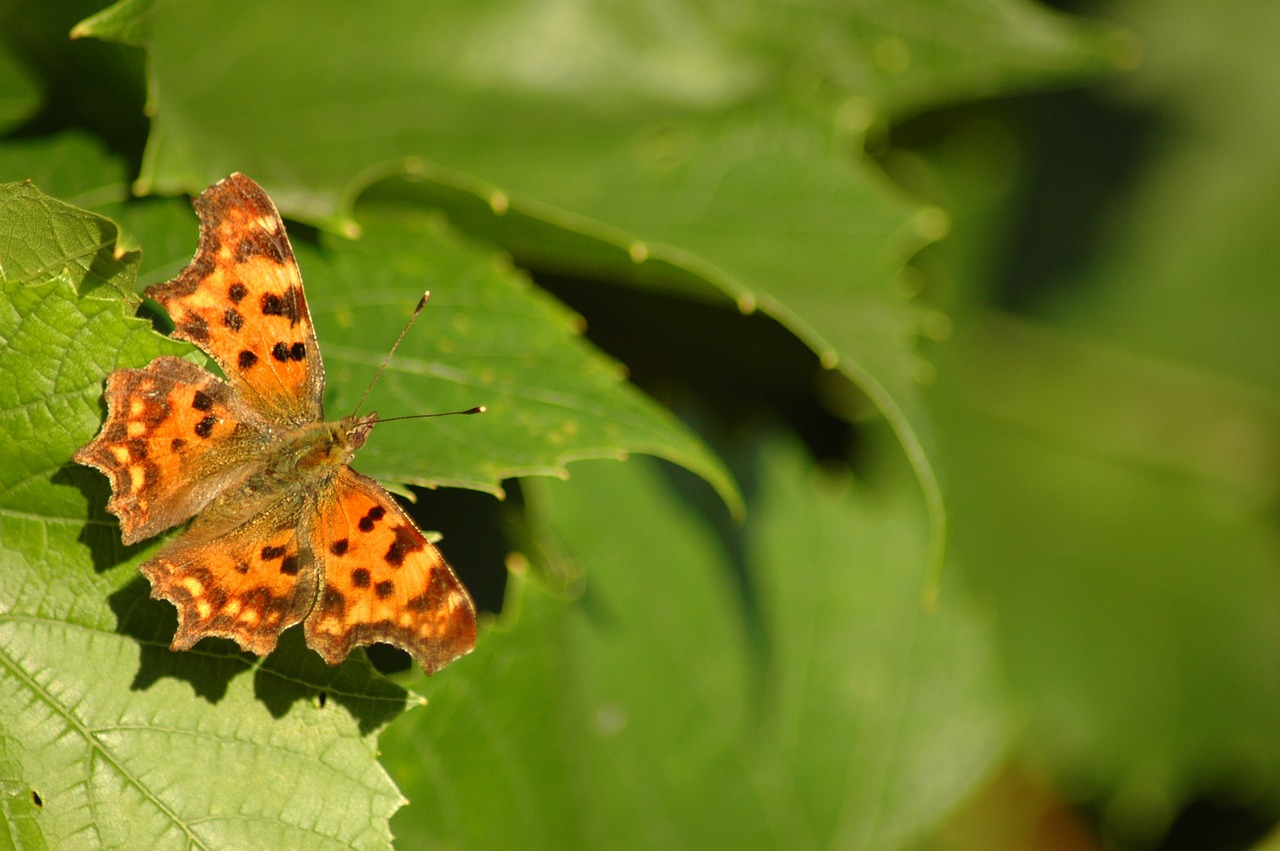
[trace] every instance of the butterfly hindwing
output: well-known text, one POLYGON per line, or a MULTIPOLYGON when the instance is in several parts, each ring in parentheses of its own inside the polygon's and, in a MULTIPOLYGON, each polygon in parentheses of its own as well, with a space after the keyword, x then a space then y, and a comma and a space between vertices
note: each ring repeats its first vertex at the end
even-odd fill
POLYGON ((471 599, 437 548, 431 544, 399 505, 375 481, 344 467, 335 478, 331 492, 323 499, 308 535, 322 578, 318 601, 305 623, 307 643, 331 664, 345 657, 353 647, 384 641, 408 651, 430 674, 471 650, 475 640, 475 612, 471 599))
POLYGON ((151 597, 170 601, 178 608, 179 626, 171 645, 174 650, 187 650, 203 637, 215 636, 233 639, 244 649, 264 656, 275 648, 281 630, 304 619, 314 600, 317 574, 311 556, 298 534, 301 505, 297 498, 287 497, 250 514, 246 523, 227 529, 202 523, 203 515, 183 534, 140 568, 152 584, 151 597))

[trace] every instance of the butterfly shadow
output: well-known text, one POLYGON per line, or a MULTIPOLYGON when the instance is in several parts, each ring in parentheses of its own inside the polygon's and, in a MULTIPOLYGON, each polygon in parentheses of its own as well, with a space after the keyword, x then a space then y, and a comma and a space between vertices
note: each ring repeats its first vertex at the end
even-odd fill
POLYGON ((330 666, 305 644, 301 627, 293 627, 282 633, 277 649, 258 663, 255 675, 255 697, 278 719, 293 710, 294 704, 304 702, 323 712, 335 705, 346 711, 357 724, 361 735, 377 731, 407 708, 409 695, 406 690, 388 680, 372 666, 362 651, 354 652, 342 665, 330 666))
POLYGON ((161 679, 170 678, 186 682, 198 696, 211 703, 218 703, 225 697, 231 681, 237 676, 251 670, 253 657, 240 651, 232 641, 210 640, 202 643, 190 653, 172 652, 168 646, 177 628, 176 611, 170 603, 150 598, 148 582, 140 575, 109 596, 108 602, 117 620, 117 632, 138 642, 140 649, 139 667, 130 688, 144 692, 161 679))
POLYGON ((263 659, 241 650, 232 640, 206 637, 189 651, 171 651, 168 646, 177 628, 176 610, 170 603, 151 599, 147 580, 140 576, 109 596, 109 604, 117 618, 117 631, 136 640, 140 647, 139 667, 130 688, 143 692, 166 677, 188 683, 196 695, 214 705, 224 700, 234 678, 252 673, 254 696, 274 718, 283 718, 299 703, 321 711, 341 707, 355 720, 362 735, 376 731, 407 708, 408 692, 381 676, 361 653, 355 653, 343 664, 332 668, 305 645, 300 627, 285 630, 275 651, 263 659))
POLYGON ((111 492, 106 479, 96 472, 68 460, 53 474, 50 480, 53 485, 75 488, 80 491, 87 506, 84 523, 77 539, 89 553, 95 572, 102 573, 115 567, 155 543, 147 541, 125 546, 121 541, 119 525, 115 518, 106 512, 105 506, 111 492))

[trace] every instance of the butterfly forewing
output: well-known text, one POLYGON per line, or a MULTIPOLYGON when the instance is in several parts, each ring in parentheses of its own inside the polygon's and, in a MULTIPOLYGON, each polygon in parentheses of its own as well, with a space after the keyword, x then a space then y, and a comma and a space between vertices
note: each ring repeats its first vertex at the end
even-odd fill
POLYGON ((175 323, 174 336, 193 342, 215 359, 230 381, 244 393, 246 400, 272 418, 292 423, 312 422, 322 417, 323 368, 296 261, 275 205, 258 185, 243 175, 235 174, 208 189, 193 202, 201 224, 197 255, 175 280, 148 289, 146 293, 165 307, 175 323))

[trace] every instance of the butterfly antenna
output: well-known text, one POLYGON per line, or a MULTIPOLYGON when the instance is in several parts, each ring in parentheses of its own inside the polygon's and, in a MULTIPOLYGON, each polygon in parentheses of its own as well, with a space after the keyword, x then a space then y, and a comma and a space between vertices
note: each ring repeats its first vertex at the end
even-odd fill
POLYGON ((425 291, 409 319, 405 325, 364 392, 352 415, 358 414, 373 387, 379 379, 392 357, 425 306, 430 296, 430 291, 425 291))
POLYGON ((418 419, 439 417, 457 415, 467 415, 485 413, 487 410, 487 406, 481 405, 469 409, 454 411, 429 414, 421 414, 392 417, 378 420, 379 424, 400 420, 418 419))
MULTIPOLYGON (((364 392, 352 415, 358 414, 372 389, 387 366, 390 360, 425 306, 430 296, 430 291, 425 291, 415 309, 364 392)), ((426 418, 442 416, 475 414, 486 412, 486 407, 482 405, 470 409, 432 414, 403 416, 379 420, 379 422, 388 422, 396 420, 426 418)))

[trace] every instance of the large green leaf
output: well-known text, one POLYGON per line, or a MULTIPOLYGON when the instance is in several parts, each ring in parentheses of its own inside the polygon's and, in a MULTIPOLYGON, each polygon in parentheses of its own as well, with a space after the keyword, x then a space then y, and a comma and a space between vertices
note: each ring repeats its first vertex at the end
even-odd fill
POLYGON ((137 253, 117 255, 113 223, 50 199, 28 184, 0 185, 0 339, 0 423, 6 436, 0 456, 0 765, 9 835, 15 843, 46 839, 55 847, 388 847, 387 818, 403 801, 375 759, 373 735, 404 706, 405 693, 376 676, 362 659, 331 670, 293 636, 268 660, 253 660, 216 643, 183 655, 166 649, 175 624, 171 607, 148 600, 145 585, 132 570, 148 548, 121 549, 116 526, 101 519, 105 483, 95 473, 70 463, 70 454, 100 425, 102 378, 114 367, 181 350, 125 310, 138 262, 137 253))
POLYGON ((362 236, 357 242, 326 236, 317 252, 302 244, 298 250, 332 391, 329 409, 334 415, 352 410, 423 288, 432 292, 430 303, 371 393, 369 403, 386 417, 488 406, 485 416, 381 426, 359 458, 361 467, 380 477, 424 485, 448 484, 498 492, 502 479, 533 474, 562 474, 568 460, 645 453, 667 458, 703 476, 733 506, 740 504, 735 485, 718 460, 677 420, 624 381, 620 369, 582 341, 574 330, 574 316, 540 291, 494 250, 459 239, 442 221, 398 209, 384 214, 367 207, 360 217, 362 236))
POLYGON ((948 594, 942 612, 929 616, 918 607, 926 528, 907 480, 872 498, 853 485, 819 477, 795 448, 777 440, 764 443, 749 528, 718 534, 683 500, 674 471, 651 463, 576 466, 570 483, 540 482, 530 497, 535 516, 586 574, 586 592, 575 603, 552 597, 533 583, 517 583, 503 624, 488 634, 464 675, 429 687, 431 713, 407 713, 383 734, 384 761, 415 804, 393 823, 402 847, 580 847, 897 848, 924 832, 979 783, 1000 749, 1005 730, 986 637, 960 596, 948 594), (626 507, 601 523, 600 505, 626 507))
MULTIPOLYGON (((362 237, 356 241, 325 234, 319 243, 294 239, 327 371, 329 413, 336 418, 354 409, 424 289, 433 291, 429 306, 381 376, 367 402, 384 417, 434 413, 485 404, 486 416, 382 426, 358 459, 362 470, 385 480, 420 485, 458 485, 499 493, 503 478, 532 474, 562 474, 568 460, 650 453, 683 465, 707 479, 735 510, 741 500, 724 466, 678 421, 622 379, 621 369, 585 344, 574 330, 578 319, 534 287, 496 251, 454 236, 442 221, 416 211, 368 206, 361 208, 362 237)), ((186 201, 122 203, 125 189, 120 172, 105 163, 99 150, 80 135, 7 147, 0 155, 0 171, 30 171, 69 189, 68 173, 81 176, 79 197, 118 218, 130 230, 130 244, 146 243, 142 275, 147 284, 168 280, 190 261, 198 229, 186 201)))
POLYGON ((663 6, 390 3, 372 13, 340 3, 250 4, 155 2, 144 34, 135 26, 140 4, 133 0, 80 30, 148 44, 154 122, 140 188, 194 191, 234 167, 271 182, 283 207, 301 218, 343 219, 354 185, 397 171, 417 171, 423 200, 444 205, 544 267, 656 281, 749 310, 764 308, 866 391, 889 419, 917 470, 941 541, 944 518, 928 423, 914 384, 922 371, 912 352, 920 320, 896 280, 912 250, 945 232, 945 217, 902 200, 855 156, 864 131, 881 117, 980 92, 984 95, 1115 67, 1113 44, 1107 34, 1020 2, 857 4, 839 10, 760 2, 716 9, 680 3, 663 6), (582 238, 540 240, 548 225, 582 238), (477 221, 475 200, 489 208, 477 221))

